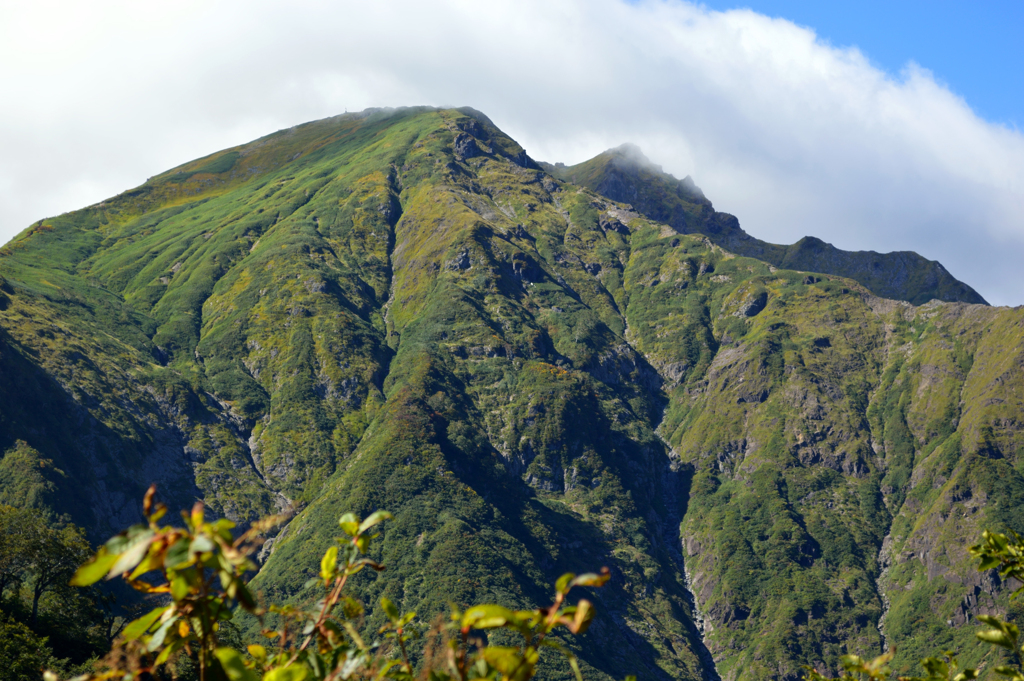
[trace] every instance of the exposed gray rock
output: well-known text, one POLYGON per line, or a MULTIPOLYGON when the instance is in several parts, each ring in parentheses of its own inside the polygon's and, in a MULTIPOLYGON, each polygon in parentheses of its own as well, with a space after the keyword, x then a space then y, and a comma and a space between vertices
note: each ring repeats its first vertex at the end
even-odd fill
POLYGON ((464 249, 455 256, 456 257, 444 263, 444 269, 451 271, 464 270, 470 269, 472 266, 468 251, 464 249))
POLYGON ((457 156, 463 159, 468 159, 480 155, 480 150, 475 139, 469 135, 460 132, 455 138, 453 145, 454 151, 457 156))
POLYGON ((765 307, 767 302, 768 296, 766 291, 760 291, 749 294, 741 303, 738 310, 737 315, 748 317, 753 317, 760 313, 765 307))

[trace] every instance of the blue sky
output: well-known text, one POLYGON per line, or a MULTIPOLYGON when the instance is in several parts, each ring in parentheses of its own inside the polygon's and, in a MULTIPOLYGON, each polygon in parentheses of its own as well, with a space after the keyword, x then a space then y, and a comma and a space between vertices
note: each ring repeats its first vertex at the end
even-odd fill
POLYGON ((938 81, 943 82, 981 117, 1019 129, 1024 126, 1024 0, 985 0, 977 2, 938 0, 923 2, 864 0, 845 2, 793 0, 751 0, 743 2, 708 0, 702 4, 716 11, 745 8, 770 16, 783 18, 814 30, 819 37, 837 47, 856 46, 879 68, 898 77, 904 66, 911 60, 930 70, 938 81))

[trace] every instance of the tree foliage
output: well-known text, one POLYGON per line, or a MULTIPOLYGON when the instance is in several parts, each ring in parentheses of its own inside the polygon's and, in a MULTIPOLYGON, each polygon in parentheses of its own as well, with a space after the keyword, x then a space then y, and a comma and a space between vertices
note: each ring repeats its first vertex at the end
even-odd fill
POLYGON ((31 564, 31 559, 28 549, 30 542, 30 529, 32 525, 32 512, 27 509, 19 509, 9 506, 0 506, 0 599, 9 591, 19 586, 27 573, 31 564))
POLYGON ((41 669, 54 663, 45 637, 40 637, 27 626, 6 614, 0 611, 0 676, 11 681, 26 681, 39 678, 41 669))
POLYGON ((53 528, 35 524, 28 539, 28 547, 30 558, 29 571, 32 575, 31 585, 32 611, 31 618, 33 624, 37 623, 40 598, 46 593, 66 586, 79 565, 91 555, 91 547, 82 529, 73 525, 53 528))
POLYGON ((71 670, 106 652, 118 631, 121 618, 114 610, 113 597, 96 589, 76 589, 69 586, 69 579, 92 551, 82 529, 72 524, 53 519, 34 508, 17 508, 0 504, 0 652, 0 680, 37 679, 42 666, 71 670))

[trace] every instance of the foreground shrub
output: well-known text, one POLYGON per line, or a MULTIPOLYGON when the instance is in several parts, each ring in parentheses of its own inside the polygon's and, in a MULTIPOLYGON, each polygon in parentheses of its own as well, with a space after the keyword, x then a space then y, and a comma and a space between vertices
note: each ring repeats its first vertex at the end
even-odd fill
MULTIPOLYGON (((610 578, 606 568, 600 574, 564 575, 556 583, 553 605, 533 610, 513 610, 497 605, 478 605, 461 612, 453 606, 450 622, 439 630, 443 655, 428 649, 418 670, 411 661, 410 646, 424 640, 414 612, 402 613, 385 597, 380 604, 389 621, 377 632, 378 640, 368 643, 359 629, 364 606, 345 591, 351 577, 366 568, 379 571, 385 568, 366 557, 371 543, 378 536, 370 532, 392 515, 379 510, 363 520, 349 512, 340 519, 341 538, 323 555, 317 580, 325 593, 311 608, 288 605, 260 606, 246 584, 245 575, 257 567, 249 558, 262 542, 261 535, 284 519, 280 515, 260 522, 235 539, 231 520, 206 521, 201 502, 182 515, 184 527, 160 526, 167 507, 152 502, 156 489, 151 487, 144 500, 145 525, 137 525, 111 539, 73 577, 72 583, 83 586, 120 576, 138 591, 163 597, 165 603, 126 626, 116 647, 94 672, 75 681, 149 678, 183 655, 197 662, 200 681, 312 681, 340 679, 378 679, 446 681, 484 679, 523 681, 534 677, 542 648, 550 648, 564 655, 578 679, 583 679, 575 656, 551 635, 561 628, 578 635, 586 630, 595 612, 589 600, 567 603, 567 593, 576 586, 599 587, 610 578), (237 606, 260 619, 269 646, 249 645, 246 652, 221 644, 223 624, 231 619, 237 606), (503 628, 519 633, 523 642, 516 647, 485 644, 478 632, 503 628)), ((56 681, 56 675, 48 673, 48 681, 56 681)))

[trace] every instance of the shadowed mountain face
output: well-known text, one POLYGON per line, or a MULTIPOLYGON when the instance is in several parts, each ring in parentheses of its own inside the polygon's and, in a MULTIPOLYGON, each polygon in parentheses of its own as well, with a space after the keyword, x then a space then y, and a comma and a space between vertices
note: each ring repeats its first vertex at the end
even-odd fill
MULTIPOLYGON (((974 663, 972 614, 1011 609, 997 576, 975 572, 966 550, 984 527, 1024 529, 1020 415, 1024 381, 1024 311, 936 301, 920 307, 878 297, 852 278, 793 271, 715 242, 736 223, 713 212, 691 184, 676 182, 674 214, 640 214, 632 207, 547 173, 477 111, 420 108, 347 115, 295 127, 182 166, 103 203, 34 224, 0 252, 0 494, 3 501, 67 511, 99 540, 139 518, 141 492, 154 480, 172 507, 203 499, 212 511, 244 524, 293 503, 300 511, 265 551, 255 586, 269 596, 301 603, 312 597, 304 588, 345 511, 392 510, 377 555, 389 569, 357 583, 370 606, 382 595, 429 620, 455 602, 541 603, 558 574, 610 566, 614 580, 593 595, 599 618, 575 644, 588 678, 797 679, 804 663, 834 669, 841 653, 877 654, 885 638, 901 646, 897 666, 906 673, 922 652, 959 648, 974 663), (718 220, 723 229, 708 235, 695 228, 718 220)), ((554 659, 543 678, 571 678, 554 659)), ((379 626, 383 614, 371 609, 366 626, 379 626)))
POLYGON ((778 268, 827 274, 853 279, 879 296, 919 305, 932 300, 986 304, 985 300, 969 286, 955 279, 938 262, 929 260, 913 252, 903 251, 880 254, 873 251, 844 251, 813 237, 806 237, 791 246, 769 244, 745 233, 734 216, 716 211, 690 177, 678 180, 648 160, 635 145, 626 144, 574 166, 542 164, 546 171, 559 178, 583 186, 612 200, 627 203, 646 217, 669 225, 682 233, 700 233, 732 253, 758 259, 778 268))

